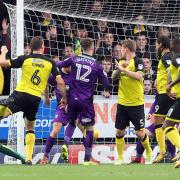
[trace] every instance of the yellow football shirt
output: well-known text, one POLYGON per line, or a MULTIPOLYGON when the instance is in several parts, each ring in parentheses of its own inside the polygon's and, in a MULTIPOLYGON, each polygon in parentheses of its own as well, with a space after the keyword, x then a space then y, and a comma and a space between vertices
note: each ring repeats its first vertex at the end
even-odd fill
MULTIPOLYGON (((178 77, 179 75, 180 77, 180 54, 176 56, 175 56, 173 60, 172 61, 172 65, 171 63, 170 69, 172 81, 176 80, 178 77)), ((178 84, 174 85, 174 87, 173 87, 176 94, 176 98, 180 98, 180 83, 176 83, 178 84)))
POLYGON ((164 54, 159 61, 158 65, 157 76, 157 88, 158 94, 162 94, 166 93, 167 81, 168 76, 168 72, 167 71, 171 63, 172 58, 172 54, 173 53, 169 52, 165 54, 164 54))
POLYGON ((4 77, 3 72, 1 66, 0 68, 0 95, 1 95, 3 90, 4 84, 4 77))
POLYGON ((14 68, 22 68, 22 74, 21 79, 16 88, 16 91, 23 92, 39 97, 41 97, 44 92, 45 89, 51 72, 55 78, 57 75, 58 77, 59 73, 57 67, 53 61, 47 57, 43 55, 37 54, 34 54, 26 56, 21 56, 14 60, 10 60, 11 67, 14 68))
MULTIPOLYGON (((144 103, 144 95, 143 84, 143 80, 140 80, 140 81, 130 77, 122 73, 121 73, 119 82, 118 93, 118 104, 120 104, 126 106, 136 106, 143 105, 144 103)), ((143 72, 143 66, 142 62, 139 58, 135 57, 134 59, 130 60, 129 64, 125 67, 127 70, 135 72, 139 72, 137 71, 143 72)), ((120 63, 124 63, 124 61, 120 61, 120 63)))

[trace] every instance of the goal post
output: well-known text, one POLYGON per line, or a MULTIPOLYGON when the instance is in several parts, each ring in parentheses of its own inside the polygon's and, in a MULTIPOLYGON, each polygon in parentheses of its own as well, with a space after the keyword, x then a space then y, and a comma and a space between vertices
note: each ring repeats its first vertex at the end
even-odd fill
MULTIPOLYGON (((11 58, 15 58, 18 56, 23 55, 24 51, 24 0, 17 0, 17 2, 16 6, 5 4, 7 8, 10 20, 11 38, 11 58)), ((8 140, 7 144, 18 152, 23 155, 25 154, 24 141, 24 126, 25 126, 22 112, 20 112, 15 114, 8 118, 9 122, 8 136, 8 140)), ((21 77, 21 69, 11 69, 11 79, 10 92, 12 93, 21 77)), ((16 160, 10 157, 7 158, 7 163, 20 163, 20 161, 16 161, 16 160)))

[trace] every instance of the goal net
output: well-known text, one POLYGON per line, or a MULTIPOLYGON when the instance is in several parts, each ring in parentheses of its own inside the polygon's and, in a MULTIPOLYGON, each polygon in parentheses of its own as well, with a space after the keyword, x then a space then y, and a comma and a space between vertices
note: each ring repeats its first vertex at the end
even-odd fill
MULTIPOLYGON (((115 67, 114 64, 115 60, 121 59, 121 41, 127 38, 130 38, 136 41, 137 49, 137 56, 143 59, 145 67, 145 79, 144 83, 145 91, 145 110, 146 115, 154 98, 154 81, 156 77, 157 65, 155 46, 155 42, 158 36, 163 35, 169 36, 171 39, 175 37, 179 36, 179 0, 169 1, 163 0, 155 1, 151 0, 147 1, 143 0, 130 0, 110 1, 104 0, 102 1, 94 0, 85 1, 81 0, 77 1, 55 0, 25 0, 24 9, 24 54, 30 53, 30 46, 29 48, 30 39, 34 36, 42 36, 45 41, 45 54, 50 57, 55 61, 61 60, 73 53, 77 55, 81 53, 80 42, 81 38, 90 37, 94 39, 95 47, 95 55, 98 61, 103 64, 104 69, 107 73, 111 84, 107 92, 102 91, 101 83, 97 82, 96 86, 94 104, 96 115, 96 127, 100 133, 100 137, 95 143, 93 150, 93 159, 102 163, 112 163, 117 156, 114 145, 115 130, 114 126, 118 87, 118 82, 114 82, 110 79, 111 74, 115 67), (110 96, 109 100, 103 96, 110 96)), ((43 156, 43 151, 46 140, 52 128, 52 121, 55 113, 56 105, 56 100, 52 89, 50 106, 45 105, 43 101, 40 105, 38 115, 36 122, 36 144, 34 156, 34 163, 37 163, 39 159, 43 156)), ((75 132, 70 145, 70 163, 82 163, 84 150, 82 144, 82 135, 78 129, 75 132)), ((135 154, 135 143, 137 139, 135 137, 134 128, 131 124, 126 133, 126 140, 127 144, 125 152, 126 161, 130 161, 135 154)), ((51 164, 61 162, 60 155, 60 148, 63 142, 64 132, 64 127, 58 135, 56 143, 51 152, 51 164)), ((16 14, 12 6, 8 6, 8 10, 10 15, 12 45, 12 49, 16 50, 16 26, 15 22, 16 14)), ((156 147, 154 151, 154 157, 157 153, 158 149, 156 147)), ((16 79, 12 79, 12 85, 15 84, 16 79)), ((147 127, 150 122, 146 122, 147 127)), ((14 137, 9 137, 9 141, 14 137)), ((13 130, 13 127, 9 132, 13 130)))

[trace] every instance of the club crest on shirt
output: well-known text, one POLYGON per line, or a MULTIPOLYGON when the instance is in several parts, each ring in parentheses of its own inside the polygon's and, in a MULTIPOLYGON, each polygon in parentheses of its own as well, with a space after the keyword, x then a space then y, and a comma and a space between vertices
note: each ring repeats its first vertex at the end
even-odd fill
POLYGON ((143 64, 139 64, 138 67, 138 69, 142 70, 143 68, 143 64))
POLYGON ((176 61, 179 65, 180 63, 180 58, 177 58, 176 61))
POLYGON ((169 66, 171 64, 171 60, 166 60, 166 62, 169 66))

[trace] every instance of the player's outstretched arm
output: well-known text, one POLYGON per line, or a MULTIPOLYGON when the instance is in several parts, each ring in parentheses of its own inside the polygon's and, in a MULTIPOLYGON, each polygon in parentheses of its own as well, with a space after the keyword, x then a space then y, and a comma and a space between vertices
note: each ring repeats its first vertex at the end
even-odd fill
POLYGON ((56 76, 56 78, 57 86, 60 91, 62 97, 61 104, 60 106, 65 108, 67 104, 67 102, 66 89, 64 81, 60 75, 56 76))
POLYGON ((44 96, 45 100, 44 100, 46 105, 50 105, 49 91, 49 88, 47 84, 45 91, 44 92, 44 96))
POLYGON ((103 70, 103 66, 100 64, 98 64, 98 77, 103 86, 104 91, 106 91, 106 90, 109 86, 109 81, 107 75, 107 73, 103 70))
POLYGON ((3 67, 10 67, 11 65, 9 62, 8 60, 7 62, 6 55, 8 52, 8 50, 6 46, 2 46, 1 49, 0 62, 0 66, 3 67))

